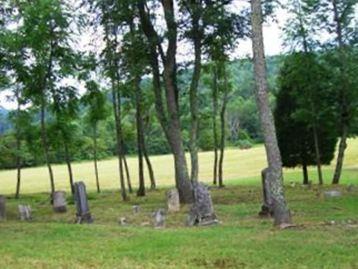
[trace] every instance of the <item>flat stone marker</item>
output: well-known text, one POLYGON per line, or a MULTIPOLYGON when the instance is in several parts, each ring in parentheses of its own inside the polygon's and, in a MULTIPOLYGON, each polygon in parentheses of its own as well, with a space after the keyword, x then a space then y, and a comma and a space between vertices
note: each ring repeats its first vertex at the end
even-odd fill
POLYGON ((125 217, 121 217, 119 220, 119 224, 122 226, 127 226, 128 224, 127 219, 125 217))
POLYGON ((88 224, 93 222, 93 219, 89 210, 89 208, 85 184, 82 182, 76 182, 74 185, 75 191, 75 195, 74 195, 77 213, 76 214, 76 223, 80 224, 87 223, 89 223, 88 224))
POLYGON ((0 221, 2 221, 6 219, 6 197, 2 195, 0 195, 0 221))
POLYGON ((153 216, 154 227, 159 229, 160 228, 164 228, 165 226, 165 210, 163 209, 158 209, 158 210, 154 212, 152 216, 153 216))
POLYGON ((218 224, 218 220, 216 215, 214 211, 213 205, 210 193, 207 187, 202 183, 194 182, 193 185, 194 199, 194 203, 191 208, 187 220, 187 225, 190 226, 198 225, 201 226, 209 225, 218 224))
POLYGON ((28 205, 18 205, 19 215, 21 221, 28 221, 32 220, 32 211, 30 206, 28 205))
POLYGON ((133 205, 132 207, 134 215, 135 214, 139 213, 140 209, 140 206, 138 205, 133 205))
POLYGON ((325 191, 324 193, 324 197, 326 198, 330 198, 341 197, 342 195, 343 194, 339 191, 335 190, 331 190, 329 191, 325 191))
POLYGON ((179 212, 180 210, 180 206, 179 193, 177 189, 175 188, 176 189, 172 189, 167 192, 167 202, 168 212, 179 212))
POLYGON ((64 191, 57 191, 53 193, 53 210, 58 213, 63 213, 67 211, 66 194, 64 191))

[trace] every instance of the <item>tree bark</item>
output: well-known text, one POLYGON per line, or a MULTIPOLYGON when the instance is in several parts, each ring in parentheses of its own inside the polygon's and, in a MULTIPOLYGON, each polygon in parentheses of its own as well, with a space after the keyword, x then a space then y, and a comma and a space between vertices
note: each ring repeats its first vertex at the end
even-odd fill
POLYGON ((217 83, 218 77, 216 64, 214 61, 213 66, 213 79, 212 100, 213 107, 212 120, 213 128, 214 148, 214 154, 213 175, 213 184, 216 185, 218 180, 218 140, 217 127, 217 123, 216 118, 217 120, 218 100, 218 88, 217 83))
POLYGON ((17 182, 16 186, 15 199, 19 199, 21 180, 21 154, 20 156, 21 148, 20 128, 19 123, 20 111, 21 107, 20 102, 19 89, 17 89, 16 92, 17 105, 16 126, 16 157, 17 177, 17 182))
POLYGON ((221 134, 220 135, 220 147, 219 168, 219 178, 218 176, 219 182, 219 187, 224 187, 223 180, 223 165, 225 146, 225 138, 226 140, 225 131, 225 124, 226 126, 225 118, 226 110, 228 99, 228 85, 227 78, 226 67, 224 66, 224 93, 220 115, 221 134))
POLYGON ((101 192, 100 188, 99 177, 98 169, 97 154, 97 124, 96 122, 93 126, 93 145, 94 143, 93 156, 94 163, 95 177, 96 181, 97 193, 99 193, 101 192))
POLYGON ((74 195, 74 186, 73 173, 72 169, 71 162, 70 154, 67 141, 65 141, 65 138, 63 134, 64 141, 64 145, 65 159, 68 171, 69 177, 70 186, 72 195, 74 195))
POLYGON ((137 144, 138 158, 139 180, 139 187, 137 192, 137 196, 145 196, 145 191, 144 172, 143 157, 144 133, 143 123, 142 112, 142 102, 140 84, 140 77, 136 77, 134 80, 135 95, 136 105, 136 116, 137 138, 137 144))
POLYGON ((273 201, 274 223, 276 225, 283 225, 292 223, 290 213, 287 207, 284 192, 283 183, 282 164, 281 157, 277 141, 276 133, 273 116, 269 106, 268 95, 268 88, 264 50, 262 27, 262 9, 260 0, 251 0, 251 12, 252 34, 252 41, 256 92, 255 90, 256 99, 259 111, 260 120, 264 138, 266 153, 270 174, 268 178, 271 193, 273 201))
POLYGON ((194 69, 191 81, 190 88, 190 104, 191 118, 190 141, 190 145, 189 145, 191 160, 191 181, 197 181, 198 179, 199 168, 198 161, 198 147, 197 143, 198 137, 199 113, 198 102, 198 86, 200 78, 201 72, 201 60, 202 46, 201 37, 202 35, 199 23, 201 15, 200 8, 197 4, 193 4, 195 9, 192 12, 192 27, 194 47, 195 60, 194 61, 194 69))
POLYGON ((156 190, 156 183, 154 173, 150 159, 148 155, 148 154, 147 150, 146 145, 144 140, 143 151, 144 157, 146 162, 150 179, 151 185, 151 187, 150 188, 154 190, 155 188, 156 190))
POLYGON ((303 175, 303 185, 307 185, 309 184, 309 180, 308 175, 307 165, 305 163, 302 165, 303 175))
POLYGON ((320 151, 318 137, 317 128, 315 122, 313 125, 312 131, 313 130, 314 141, 314 145, 316 158, 316 162, 318 175, 319 183, 321 185, 323 184, 323 180, 322 173, 321 164, 320 151))
POLYGON ((347 81, 345 77, 346 72, 345 67, 346 55, 344 52, 344 44, 343 40, 341 19, 339 13, 337 6, 337 0, 332 0, 334 19, 336 31, 338 47, 340 56, 340 64, 339 68, 342 82, 339 86, 340 102, 340 122, 341 126, 340 131, 340 141, 338 150, 338 154, 336 164, 334 175, 332 180, 332 184, 339 184, 344 160, 345 151, 347 147, 347 143, 346 142, 348 135, 349 126, 347 118, 349 113, 348 111, 346 91, 347 85, 347 81))
MULTIPOLYGON (((45 102, 46 101, 42 100, 41 107, 40 119, 41 123, 41 136, 42 144, 44 152, 45 159, 49 174, 50 178, 51 194, 55 192, 54 176, 53 173, 52 167, 50 162, 49 149, 47 138, 47 133, 45 119, 45 102)), ((43 100, 46 97, 42 97, 43 100)))

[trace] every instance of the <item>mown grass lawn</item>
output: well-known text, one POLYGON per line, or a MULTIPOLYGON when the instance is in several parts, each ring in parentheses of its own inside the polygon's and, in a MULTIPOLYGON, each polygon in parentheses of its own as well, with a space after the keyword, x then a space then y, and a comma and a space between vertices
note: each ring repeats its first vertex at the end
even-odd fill
MULTIPOLYGON (((224 165, 224 175, 226 184, 234 183, 235 184, 257 184, 260 180, 260 174, 262 169, 266 167, 266 158, 263 145, 259 145, 247 150, 241 150, 234 148, 226 150, 224 165)), ((29 193, 49 191, 50 186, 49 181, 48 172, 46 167, 31 168, 23 169, 22 174, 23 179, 21 189, 23 193, 29 193)), ((151 156, 158 186, 170 186, 174 184, 174 178, 173 161, 171 155, 151 156)), ((349 139, 344 166, 344 173, 342 179, 343 184, 358 182, 358 139, 349 139)), ((99 173, 102 188, 110 190, 119 189, 118 162, 114 157, 113 159, 105 160, 99 162, 99 173)), ((95 190, 95 183, 93 163, 89 161, 72 164, 75 179, 84 181, 89 190, 95 190)), ((199 154, 200 170, 199 176, 200 180, 209 183, 212 179, 213 152, 203 152, 199 154)), ((7 194, 14 193, 16 184, 16 170, 0 171, 0 194, 7 194)), ((67 169, 66 165, 54 165, 53 168, 55 176, 55 181, 56 189, 69 191, 69 183, 67 169)), ((129 157, 128 162, 134 186, 137 186, 138 170, 137 157, 129 157)), ((302 177, 301 173, 301 169, 285 169, 285 177, 287 181, 295 181, 300 182, 302 177)), ((335 161, 329 166, 324 166, 325 183, 330 183, 334 167, 335 161)), ((310 167, 312 181, 317 183, 317 174, 314 167, 310 167)))
POLYGON ((260 207, 261 191, 260 186, 248 185, 234 185, 221 189, 211 189, 216 211, 222 223, 218 226, 189 228, 184 226, 187 208, 183 207, 181 212, 167 215, 167 224, 165 229, 157 230, 151 227, 151 212, 156 209, 165 207, 165 189, 149 192, 146 198, 138 198, 133 195, 128 203, 121 202, 118 193, 109 191, 100 194, 90 193, 89 200, 92 213, 95 218, 95 223, 91 225, 73 225, 75 213, 74 205, 70 203, 68 212, 64 214, 54 214, 50 207, 47 194, 26 195, 19 201, 8 199, 8 220, 0 224, 0 268, 358 268, 358 189, 349 192, 345 186, 338 187, 343 193, 343 197, 326 200, 322 192, 329 187, 314 186, 310 189, 303 188, 299 185, 292 187, 287 185, 286 192, 296 228, 281 231, 272 228, 272 220, 259 218, 257 214, 260 207), (17 206, 19 202, 31 204, 34 217, 33 222, 21 223, 17 220, 17 206), (119 217, 127 217, 129 224, 126 228, 118 224, 119 217), (132 214, 132 207, 135 203, 142 207, 139 214, 132 214))
MULTIPOLYGON (((151 227, 151 213, 158 208, 165 208, 165 192, 172 181, 171 156, 157 156, 153 158, 160 189, 148 192, 146 197, 139 198, 132 194, 129 202, 122 202, 117 188, 116 164, 115 160, 101 161, 101 180, 106 190, 99 194, 95 193, 90 162, 75 164, 76 178, 85 180, 89 188, 89 203, 95 222, 91 225, 74 225, 75 211, 72 198, 68 197, 68 212, 64 214, 53 214, 49 201, 46 173, 45 168, 31 168, 24 171, 24 194, 18 201, 12 198, 14 183, 14 171, 0 171, 0 192, 7 195, 7 220, 0 223, 0 268, 191 268, 358 268, 358 140, 350 140, 342 181, 342 185, 334 187, 327 185, 322 187, 314 185, 310 188, 303 188, 299 183, 302 177, 299 169, 285 170, 286 194, 296 227, 281 231, 272 227, 272 220, 258 217, 261 201, 261 190, 259 173, 265 162, 265 157, 262 146, 244 151, 233 149, 227 151, 225 180, 227 185, 224 189, 212 188, 212 195, 216 211, 221 222, 219 226, 189 228, 184 225, 188 209, 185 205, 179 213, 167 215, 166 228, 160 231, 151 227), (18 220, 17 204, 29 204, 33 209, 33 221, 22 223, 18 220), (326 189, 340 189, 343 197, 326 199, 323 194, 326 189), (129 223, 127 227, 120 226, 117 221, 121 217, 126 217, 129 223), (140 204, 141 210, 139 214, 132 214, 133 204, 140 204), (348 192, 348 183, 355 186, 348 192)), ((211 153, 201 153, 201 178, 209 183, 211 174, 211 153)), ((67 183, 64 166, 55 166, 58 189, 66 189, 67 183), (64 178, 59 177, 61 170, 64 178)), ((327 184, 332 175, 332 166, 328 166, 323 169, 327 184)), ((134 181, 135 177, 135 158, 131 158, 130 163, 134 181)), ((316 183, 316 172, 311 168, 310 178, 316 183)))

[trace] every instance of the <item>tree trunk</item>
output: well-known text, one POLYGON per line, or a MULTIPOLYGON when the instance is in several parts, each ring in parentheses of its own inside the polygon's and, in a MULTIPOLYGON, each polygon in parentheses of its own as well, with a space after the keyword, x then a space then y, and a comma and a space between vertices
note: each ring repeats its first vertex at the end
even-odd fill
POLYGON ((225 146, 225 138, 226 140, 225 131, 225 124, 226 126, 225 117, 227 104, 228 98, 228 88, 227 77, 226 68, 224 65, 224 84, 225 82, 224 89, 224 93, 220 115, 221 134, 220 135, 220 148, 219 169, 219 187, 224 187, 223 180, 223 165, 225 146))
POLYGON ((93 155, 94 164, 95 176, 96 181, 97 193, 99 193, 101 192, 100 188, 99 177, 98 169, 97 156, 97 123, 95 123, 93 127, 93 142, 94 146, 93 155))
MULTIPOLYGON (((65 159, 68 170, 70 186, 71 190, 71 192, 74 196, 74 186, 73 173, 72 169, 71 162, 70 154, 67 142, 65 141, 64 141, 64 145, 65 159)), ((65 140, 65 138, 63 139, 65 140)))
POLYGON ((214 154, 213 175, 213 184, 215 185, 217 184, 218 176, 218 143, 217 124, 217 120, 216 122, 217 117, 218 103, 218 88, 217 83, 218 77, 216 63, 213 63, 213 79, 212 100, 213 107, 212 120, 213 128, 214 148, 214 154))
POLYGON ((269 106, 268 95, 268 90, 265 59, 264 52, 264 47, 262 29, 262 9, 260 0, 251 0, 251 8, 252 38, 253 54, 256 91, 255 90, 257 104, 258 106, 261 125, 265 143, 266 154, 270 172, 269 182, 270 190, 273 201, 274 223, 276 225, 283 225, 292 223, 290 213, 287 207, 284 192, 283 183, 282 164, 281 157, 277 141, 276 133, 273 116, 269 106))
POLYGON ((122 155, 122 145, 121 147, 122 142, 120 121, 120 117, 118 109, 117 99, 117 95, 115 85, 112 78, 112 101, 113 109, 115 120, 116 132, 117 148, 117 152, 119 167, 120 184, 121 192, 122 199, 125 201, 128 200, 126 189, 125 185, 123 168, 122 155))
POLYGON ((195 57, 194 64, 194 69, 191 82, 190 89, 190 102, 191 120, 190 139, 190 143, 189 150, 190 148, 191 166, 191 181, 197 181, 198 179, 199 168, 198 161, 198 147, 197 143, 198 137, 199 114, 198 101, 198 87, 201 71, 201 55, 202 51, 201 42, 201 33, 199 24, 200 16, 200 7, 195 6, 193 12, 193 17, 192 22, 193 26, 193 36, 195 57))
MULTIPOLYGON (((45 119, 45 102, 46 101, 42 100, 41 105, 41 112, 40 116, 41 124, 41 139, 44 152, 45 159, 49 174, 50 178, 51 193, 52 195, 55 191, 54 177, 52 167, 50 162, 49 149, 47 138, 47 133, 45 119)), ((43 96, 42 98, 44 99, 45 97, 43 96)))
POLYGON ((20 156, 21 148, 21 144, 19 120, 20 114, 20 109, 21 107, 20 102, 19 91, 17 88, 16 92, 17 106, 17 113, 16 118, 17 116, 16 123, 16 157, 17 177, 17 182, 16 186, 15 199, 19 199, 21 180, 21 154, 20 156))
POLYGON ((134 80, 135 93, 136 105, 136 116, 137 138, 137 144, 138 158, 139 180, 139 187, 137 192, 137 196, 145 196, 145 189, 143 159, 143 155, 144 133, 143 128, 142 107, 142 102, 140 84, 140 77, 136 77, 134 80))
POLYGON ((348 129, 346 125, 343 125, 342 130, 338 151, 336 166, 333 179, 332 182, 332 184, 339 184, 339 180, 340 180, 343 163, 345 150, 347 146, 346 140, 347 140, 348 133, 348 129))
POLYGON ((346 88, 347 90, 346 68, 346 55, 344 51, 344 45, 342 33, 342 27, 341 20, 337 6, 337 0, 332 0, 332 2, 334 17, 336 32, 337 37, 336 37, 338 45, 340 57, 340 69, 339 67, 342 82, 339 86, 340 102, 340 122, 341 126, 340 131, 340 140, 336 165, 334 175, 332 180, 332 184, 339 184, 344 160, 344 156, 347 145, 346 141, 348 136, 348 132, 349 126, 347 119, 349 115, 347 103, 346 88))
POLYGON ((143 152, 144 156, 147 166, 150 179, 151 185, 150 189, 156 189, 156 183, 154 173, 150 159, 148 155, 148 154, 147 150, 146 145, 144 140, 143 148, 143 152))
POLYGON ((309 184, 309 180, 308 175, 307 165, 304 163, 302 167, 303 171, 303 185, 307 185, 309 184))
MULTIPOLYGON (((123 152, 122 157, 122 159, 124 166, 126 177, 127 184, 129 193, 133 193, 132 185, 131 184, 131 180, 130 176, 129 169, 125 154, 123 152)), ((122 145, 123 145, 123 141, 122 140, 122 145)), ((123 146, 122 147, 123 150, 123 146)))
POLYGON ((322 171, 321 166, 321 162, 320 153, 318 137, 317 131, 316 124, 313 124, 313 129, 314 143, 316 159, 317 170, 318 174, 319 184, 322 185, 323 183, 322 171))

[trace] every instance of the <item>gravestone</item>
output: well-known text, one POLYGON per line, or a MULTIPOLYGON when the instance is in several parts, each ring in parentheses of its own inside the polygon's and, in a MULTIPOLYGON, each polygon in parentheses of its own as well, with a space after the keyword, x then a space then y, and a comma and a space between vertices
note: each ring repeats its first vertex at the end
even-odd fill
POLYGON ((140 206, 138 205, 133 205, 132 207, 134 215, 135 214, 139 213, 140 209, 140 206))
POLYGON ((32 220, 32 211, 30 206, 28 205, 18 205, 19 214, 21 222, 22 221, 28 221, 32 220))
POLYGON ((6 197, 2 195, 0 195, 0 221, 5 220, 6 218, 6 197))
POLYGON ((187 220, 187 226, 199 225, 200 226, 217 224, 218 220, 216 215, 214 211, 213 205, 210 193, 207 187, 202 183, 198 182, 194 182, 193 185, 194 199, 194 203, 191 208, 187 220))
POLYGON ((63 213, 67 211, 66 202, 66 193, 63 191, 57 191, 53 193, 53 209, 54 211, 59 213, 63 213))
POLYGON ((76 223, 80 224, 85 223, 92 223, 93 221, 89 208, 85 184, 82 182, 76 182, 74 185, 75 191, 75 195, 74 195, 77 213, 76 211, 76 223))
POLYGON ((261 173, 262 179, 263 199, 263 204, 259 213, 260 216, 272 216, 273 214, 273 201, 271 196, 269 182, 270 172, 269 168, 264 168, 261 173))
POLYGON ((176 189, 172 189, 167 192, 167 202, 168 212, 179 212, 180 210, 180 206, 179 193, 177 189, 175 188, 176 189))
POLYGON ((324 197, 327 198, 334 198, 342 196, 342 193, 340 191, 336 190, 332 190, 328 191, 325 191, 324 193, 324 197))
POLYGON ((164 228, 165 226, 165 210, 163 209, 158 209, 158 210, 154 212, 152 216, 153 216, 154 227, 157 228, 164 228))
POLYGON ((124 217, 120 217, 119 221, 118 221, 121 226, 127 226, 128 224, 127 219, 124 217))

